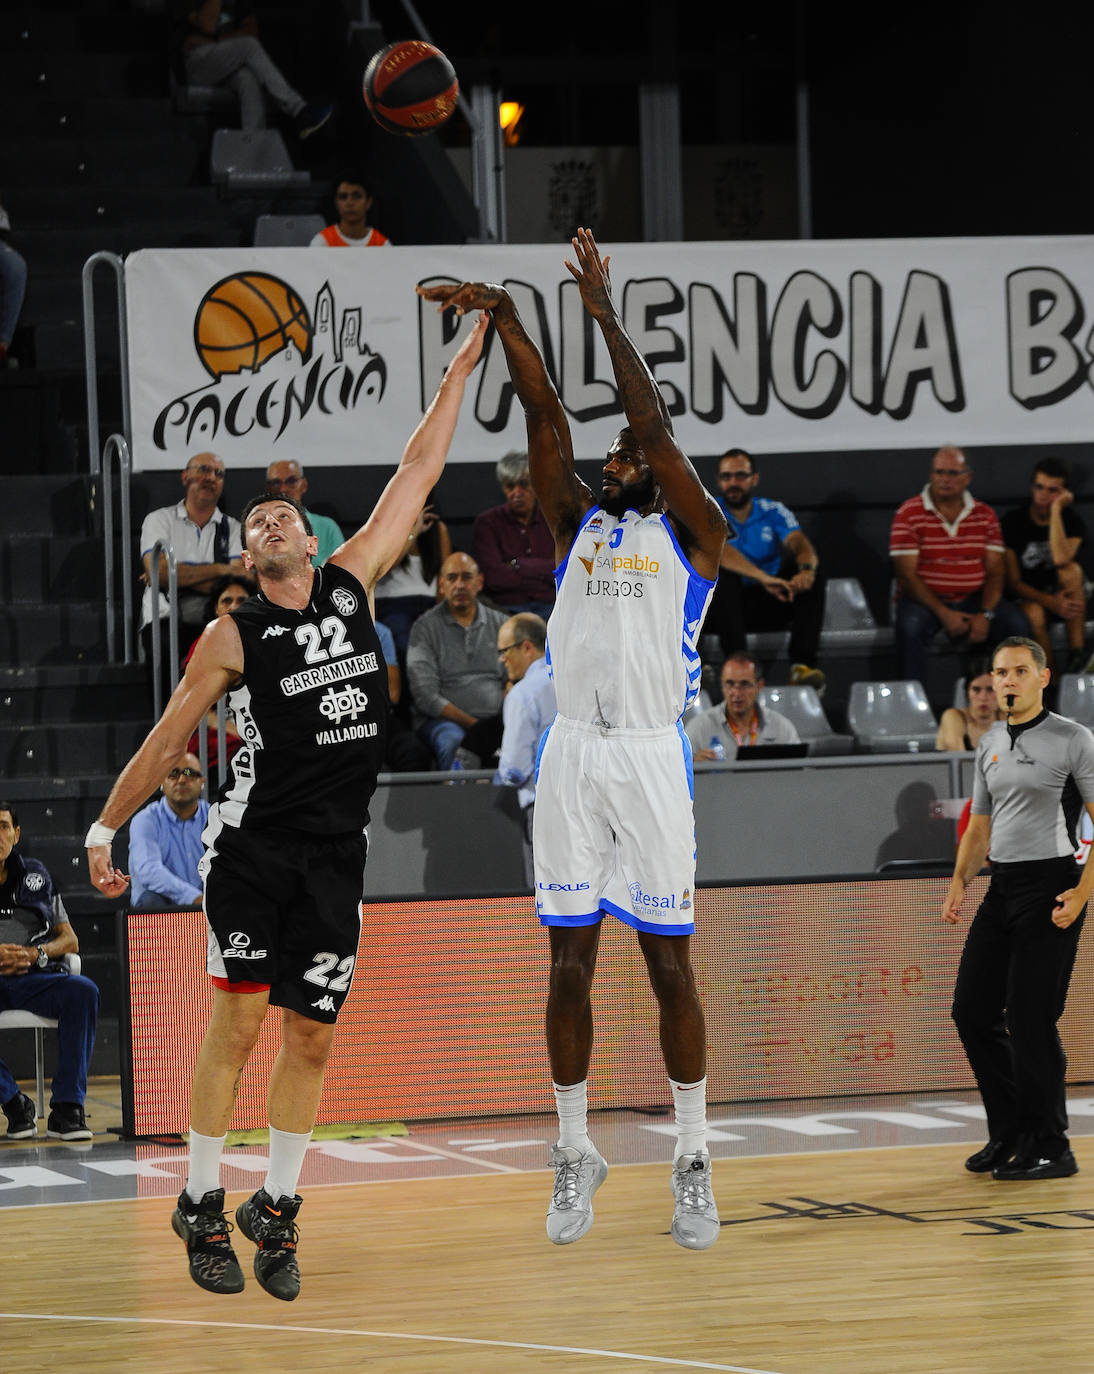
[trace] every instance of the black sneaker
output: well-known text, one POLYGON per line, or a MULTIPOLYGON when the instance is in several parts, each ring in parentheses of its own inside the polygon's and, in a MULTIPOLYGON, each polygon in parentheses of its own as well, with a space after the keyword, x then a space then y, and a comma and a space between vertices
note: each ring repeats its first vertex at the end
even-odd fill
POLYGON ((237 1293, 244 1289, 244 1277, 229 1240, 231 1228, 223 1212, 224 1189, 208 1191, 196 1205, 183 1189, 171 1219, 172 1228, 187 1244, 191 1278, 202 1288, 215 1293, 237 1293))
POLYGON ((93 1139, 93 1133, 86 1123, 83 1104, 73 1103, 53 1103, 47 1122, 47 1136, 68 1141, 89 1140, 93 1139))
POLYGON ((314 101, 306 103, 296 117, 297 135, 301 140, 307 139, 325 125, 330 119, 333 113, 333 105, 325 102, 314 101))
POLYGON ((35 1103, 24 1093, 18 1092, 11 1100, 3 1105, 2 1109, 7 1119, 7 1128, 6 1139, 24 1139, 37 1135, 37 1117, 35 1103))
POLYGON ((296 1257, 298 1231, 294 1223, 302 1200, 299 1195, 280 1197, 276 1204, 265 1189, 260 1189, 237 1208, 236 1219, 242 1233, 258 1246, 254 1261, 254 1272, 261 1286, 273 1296, 285 1301, 292 1301, 299 1295, 301 1279, 296 1257))

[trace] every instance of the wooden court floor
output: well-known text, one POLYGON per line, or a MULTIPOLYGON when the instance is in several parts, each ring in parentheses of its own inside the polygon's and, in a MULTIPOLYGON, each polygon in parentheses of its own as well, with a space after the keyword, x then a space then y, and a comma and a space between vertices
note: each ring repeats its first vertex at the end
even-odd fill
POLYGON ((268 1297, 250 1277, 248 1243, 235 1237, 249 1280, 245 1293, 224 1298, 203 1293, 187 1277, 183 1247, 169 1229, 169 1198, 4 1207, 0 1365, 5 1372, 40 1362, 82 1374, 148 1370, 160 1374, 240 1374, 278 1369, 473 1374, 699 1369, 787 1374, 1080 1374, 1094 1370, 1094 1135, 1073 1141, 1082 1171, 1073 1179, 1009 1185, 967 1174, 960 1165, 967 1147, 952 1143, 732 1158, 715 1149, 714 1180, 724 1227, 708 1252, 688 1253, 671 1242, 667 1164, 615 1164, 597 1197, 595 1226, 576 1246, 553 1247, 543 1234, 550 1175, 543 1169, 316 1187, 306 1190, 300 1250, 304 1292, 291 1306, 268 1297))

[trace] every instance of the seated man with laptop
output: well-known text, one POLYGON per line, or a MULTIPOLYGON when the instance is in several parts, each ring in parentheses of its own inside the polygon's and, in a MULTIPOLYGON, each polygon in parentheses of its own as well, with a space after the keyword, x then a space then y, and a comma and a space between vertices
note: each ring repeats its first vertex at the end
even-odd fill
POLYGON ((692 745, 695 762, 771 757, 804 755, 807 751, 794 726, 787 718, 774 711, 761 709, 756 696, 764 684, 757 662, 744 651, 730 655, 723 664, 721 674, 723 701, 692 717, 685 725, 685 732, 692 745))

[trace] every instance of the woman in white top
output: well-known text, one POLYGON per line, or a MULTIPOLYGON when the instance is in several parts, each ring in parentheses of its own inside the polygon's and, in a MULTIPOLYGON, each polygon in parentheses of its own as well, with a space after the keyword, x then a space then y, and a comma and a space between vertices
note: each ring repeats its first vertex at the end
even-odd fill
POLYGON ((382 622, 391 630, 400 664, 404 665, 410 627, 415 619, 437 603, 437 577, 441 566, 452 551, 451 539, 446 525, 429 502, 418 517, 407 545, 406 553, 376 585, 376 619, 382 622))

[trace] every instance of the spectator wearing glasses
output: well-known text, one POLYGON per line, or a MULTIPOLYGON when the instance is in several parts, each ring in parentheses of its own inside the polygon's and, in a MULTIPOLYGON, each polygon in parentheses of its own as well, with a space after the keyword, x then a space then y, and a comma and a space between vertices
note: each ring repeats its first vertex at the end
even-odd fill
POLYGON ((890 535, 890 551, 897 587, 894 626, 900 676, 925 683, 929 646, 938 629, 944 629, 956 649, 995 644, 1007 637, 1029 635, 1029 623, 1017 606, 1003 598, 1005 568, 1003 535, 992 507, 973 498, 968 490, 972 473, 962 449, 947 444, 933 456, 928 482, 920 493, 901 504, 893 519, 890 535))
POLYGON ((268 495, 289 497, 304 509, 318 542, 318 550, 311 560, 314 567, 320 567, 344 542, 344 535, 335 520, 306 508, 304 498, 308 488, 308 481, 299 462, 292 460, 270 462, 265 481, 265 488, 268 495))
POLYGON ((776 711, 761 707, 757 699, 759 690, 764 686, 764 679, 756 660, 745 652, 731 654, 723 664, 721 675, 723 701, 697 714, 686 723, 685 732, 693 748, 693 757, 696 762, 718 761, 735 758, 740 746, 795 744, 800 742, 798 732, 791 721, 776 711))
POLYGON ((170 911, 201 908, 202 886, 197 865, 204 851, 201 839, 208 816, 208 803, 202 796, 204 780, 199 759, 188 751, 168 772, 162 781, 162 796, 138 812, 130 824, 129 860, 132 883, 132 908, 142 911, 170 911))
POLYGON ((534 887, 532 833, 535 793, 535 766, 540 743, 557 710, 554 686, 546 662, 547 625, 543 618, 533 613, 520 613, 505 621, 499 629, 497 639, 498 656, 506 670, 509 683, 502 710, 503 730, 495 784, 517 788, 522 815, 522 847, 525 879, 530 890, 534 887))
POLYGON ((180 477, 186 495, 176 505, 150 510, 142 525, 140 543, 146 587, 142 605, 141 636, 151 674, 153 629, 158 628, 162 651, 164 701, 175 687, 169 679, 167 574, 167 559, 161 554, 157 571, 151 567, 152 549, 161 540, 173 551, 176 562, 179 600, 179 667, 192 641, 205 623, 206 600, 215 583, 229 573, 243 574, 240 522, 219 509, 225 478, 225 466, 216 454, 208 452, 192 455, 180 477))

